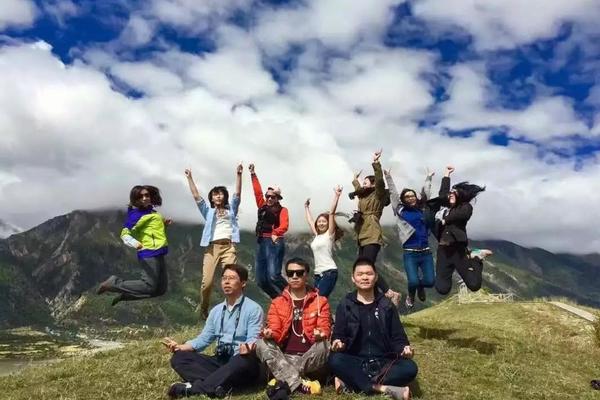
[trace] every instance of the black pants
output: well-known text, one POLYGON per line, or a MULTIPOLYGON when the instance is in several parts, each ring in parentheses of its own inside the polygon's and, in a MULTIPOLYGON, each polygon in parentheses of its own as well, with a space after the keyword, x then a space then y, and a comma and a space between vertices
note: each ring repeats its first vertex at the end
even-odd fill
POLYGON ((468 288, 472 291, 476 291, 480 289, 482 284, 482 278, 483 262, 478 258, 469 258, 467 246, 463 244, 455 244, 451 245, 439 245, 437 251, 435 288, 439 293, 444 295, 450 292, 452 285, 452 276, 455 269, 461 277, 468 288))
POLYGON ((126 280, 116 277, 111 284, 110 292, 114 292, 121 293, 121 300, 137 300, 160 296, 166 293, 168 285, 166 265, 163 255, 154 257, 140 259, 138 260, 141 271, 140 279, 136 280, 126 280))
MULTIPOLYGON (((331 353, 329 357, 328 363, 332 373, 343 381, 346 386, 354 391, 369 394, 376 394, 372 387, 374 382, 369 377, 363 370, 362 364, 365 359, 360 357, 344 353, 331 353)), ((384 385, 401 386, 406 386, 416 377, 418 370, 416 363, 410 359, 401 358, 393 362, 393 364, 385 374, 383 378, 379 383, 384 385)))
MULTIPOLYGON (((364 246, 359 246, 359 250, 358 255, 359 258, 366 258, 370 260, 374 264, 376 264, 376 260, 379 252, 382 246, 378 244, 369 244, 364 246)), ((377 288, 385 294, 390 288, 386 281, 384 279, 380 273, 377 282, 377 288)))
POLYGON ((179 351, 174 353, 171 359, 171 366, 179 375, 183 380, 192 384, 190 394, 197 395, 204 394, 210 396, 214 395, 216 388, 220 386, 226 391, 235 388, 252 385, 258 380, 259 376, 260 363, 254 355, 238 355, 234 356, 226 363, 220 362, 216 357, 192 352, 179 351))

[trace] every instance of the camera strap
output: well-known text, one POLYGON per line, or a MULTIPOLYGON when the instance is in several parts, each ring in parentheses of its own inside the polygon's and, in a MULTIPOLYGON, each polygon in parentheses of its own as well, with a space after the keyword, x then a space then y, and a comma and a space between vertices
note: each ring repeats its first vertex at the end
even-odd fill
MULTIPOLYGON (((232 337, 232 344, 233 344, 241 315, 241 309, 243 305, 245 298, 244 294, 243 296, 242 294, 242 298, 239 304, 238 310, 235 322, 234 331, 232 337)), ((227 303, 225 302, 223 306, 220 324, 220 328, 219 335, 217 341, 217 347, 219 346, 221 341, 221 337, 223 336, 224 322, 225 314, 227 310, 227 303)))

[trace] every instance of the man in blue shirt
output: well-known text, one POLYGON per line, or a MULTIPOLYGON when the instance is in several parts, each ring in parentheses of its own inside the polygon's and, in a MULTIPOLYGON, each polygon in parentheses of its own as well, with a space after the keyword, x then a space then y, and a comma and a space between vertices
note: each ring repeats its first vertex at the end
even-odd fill
POLYGON ((225 296, 225 301, 215 306, 210 312, 204 328, 198 337, 180 345, 171 338, 165 338, 163 342, 173 354, 171 364, 174 370, 180 375, 184 382, 172 384, 167 394, 172 398, 177 398, 195 395, 223 398, 233 387, 238 388, 253 384, 258 377, 260 364, 253 352, 263 324, 263 310, 258 304, 244 295, 243 291, 248 279, 248 269, 236 264, 229 264, 224 267, 221 280, 221 286, 225 296), (215 355, 211 356, 199 353, 216 341, 215 355))

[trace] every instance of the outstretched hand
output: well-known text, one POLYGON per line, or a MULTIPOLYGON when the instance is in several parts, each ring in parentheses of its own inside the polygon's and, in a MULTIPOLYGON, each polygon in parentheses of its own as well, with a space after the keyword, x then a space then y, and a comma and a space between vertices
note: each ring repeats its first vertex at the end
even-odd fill
POLYGON ((262 337, 265 339, 271 339, 273 336, 273 331, 269 328, 264 328, 261 333, 262 333, 262 337))
POLYGON ((336 195, 336 196, 340 196, 343 190, 343 187, 340 185, 336 185, 333 190, 334 190, 334 191, 336 195))
POLYGON ((431 178, 435 175, 435 171, 430 170, 429 167, 426 167, 426 174, 427 178, 431 178))
POLYGON ((310 206, 310 198, 306 199, 306 200, 304 204, 305 208, 309 208, 310 206))
POLYGON ((380 158, 382 153, 382 149, 381 149, 377 151, 376 151, 373 156, 373 162, 375 163, 380 161, 380 158))
POLYGON ((248 165, 248 169, 251 174, 254 174, 255 172, 255 167, 253 163, 252 163, 248 165))
POLYGON ((344 349, 345 345, 341 340, 337 339, 333 341, 331 345, 331 351, 338 352, 336 351, 341 351, 344 349))
POLYGON ((189 179, 192 179, 192 173, 191 169, 187 168, 187 170, 186 168, 184 172, 185 176, 189 179))
POLYGON ((237 175, 241 175, 243 172, 243 164, 240 162, 237 167, 236 170, 237 175))
POLYGON ((358 179, 360 176, 362 172, 362 169, 360 170, 359 171, 354 173, 354 179, 358 179))
POLYGON ((449 177, 455 170, 455 168, 454 167, 449 165, 450 166, 446 166, 445 176, 449 177))
POLYGON ((411 347, 409 346, 404 346, 402 353, 399 355, 402 357, 410 359, 414 356, 414 353, 411 347))

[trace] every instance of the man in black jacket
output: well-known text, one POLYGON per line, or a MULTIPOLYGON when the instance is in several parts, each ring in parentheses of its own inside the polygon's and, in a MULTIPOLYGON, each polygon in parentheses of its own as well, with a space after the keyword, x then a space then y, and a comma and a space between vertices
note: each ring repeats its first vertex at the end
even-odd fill
POLYGON ((381 293, 375 291, 377 276, 376 268, 369 259, 360 258, 354 263, 352 278, 357 290, 347 295, 337 307, 329 364, 333 373, 350 390, 371 394, 385 393, 396 399, 410 399, 410 391, 407 386, 416 376, 418 371, 416 363, 412 360, 413 352, 399 318, 397 308, 381 293))

